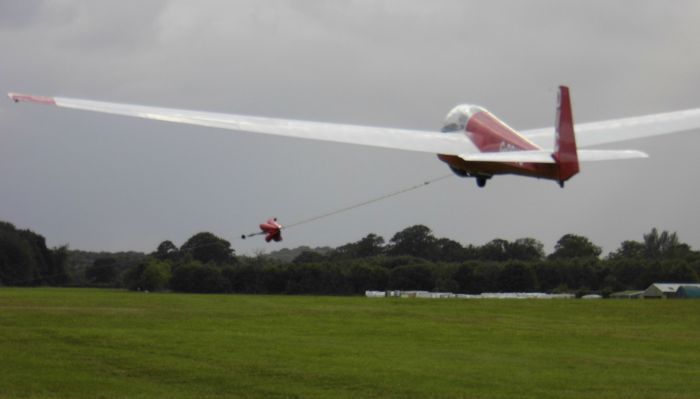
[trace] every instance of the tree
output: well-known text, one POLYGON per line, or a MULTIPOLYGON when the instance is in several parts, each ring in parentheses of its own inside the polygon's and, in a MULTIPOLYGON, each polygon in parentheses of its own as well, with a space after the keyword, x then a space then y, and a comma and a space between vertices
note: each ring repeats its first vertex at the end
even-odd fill
POLYGON ((467 292, 471 294, 479 294, 483 292, 494 292, 499 290, 498 281, 500 274, 501 265, 499 263, 483 262, 478 262, 473 270, 473 274, 470 283, 469 281, 467 292))
POLYGON ((527 261, 534 261, 544 259, 544 247, 541 242, 533 238, 519 238, 508 245, 508 259, 527 261))
POLYGON ((458 266, 456 270, 454 271, 453 278, 457 284, 458 289, 457 290, 461 292, 472 292, 477 291, 473 285, 474 281, 474 269, 476 268, 476 264, 473 262, 468 262, 462 264, 458 266))
POLYGON ((195 260, 205 263, 211 262, 217 264, 231 264, 235 263, 234 251, 231 247, 230 242, 218 237, 211 233, 207 232, 201 232, 194 235, 183 244, 180 250, 183 254, 188 254, 195 260))
POLYGON ((54 273, 46 280, 51 284, 55 285, 60 284, 64 284, 68 282, 69 278, 66 268, 68 262, 69 254, 69 250, 67 245, 62 246, 51 249, 51 255, 54 273))
POLYGON ((652 259, 671 258, 682 256, 684 256, 690 253, 690 247, 686 244, 680 243, 676 233, 668 233, 666 230, 659 234, 656 228, 652 228, 651 233, 643 235, 644 249, 645 256, 652 259))
POLYGON ((539 262, 536 262, 533 266, 538 283, 539 289, 547 292, 555 290, 557 287, 561 287, 564 283, 562 272, 563 271, 558 262, 546 261, 539 262))
POLYGON ((154 258, 150 259, 129 268, 124 274, 123 280, 126 287, 131 290, 158 291, 167 288, 171 280, 171 265, 167 262, 160 261, 154 258))
POLYGON ((140 277, 139 284, 143 290, 158 291, 167 288, 171 275, 171 268, 169 263, 151 259, 146 265, 140 277))
POLYGON ((365 237, 360 240, 356 243, 356 256, 360 258, 378 256, 383 252, 384 248, 384 241, 383 237, 370 233, 365 237))
POLYGON ((330 264, 296 264, 289 267, 287 271, 288 273, 286 292, 290 294, 348 294, 352 292, 352 288, 350 283, 339 268, 330 264))
POLYGON ((542 243, 535 239, 531 238, 520 238, 512 242, 502 239, 497 238, 487 243, 479 248, 480 259, 495 261, 517 260, 530 261, 539 260, 544 257, 544 248, 542 243))
POLYGON ((339 247, 333 252, 332 257, 338 259, 353 259, 371 257, 377 256, 382 254, 384 250, 384 238, 375 234, 371 233, 357 242, 355 242, 346 244, 339 247))
POLYGON ((397 290, 431 290, 435 285, 430 271, 428 267, 424 265, 409 265, 405 266, 400 266, 393 269, 389 272, 387 288, 397 290))
POLYGON ((622 242, 619 248, 615 251, 609 254, 608 259, 612 260, 623 259, 637 259, 641 258, 645 256, 646 247, 645 244, 635 241, 627 240, 622 242))
POLYGON ((599 259, 592 257, 577 257, 572 259, 559 259, 554 262, 562 277, 562 283, 572 289, 578 289, 583 291, 592 290, 597 290, 603 281, 599 259))
POLYGON ((116 264, 117 266, 117 259, 110 257, 106 257, 104 258, 99 258, 94 261, 93 265, 85 270, 85 277, 90 283, 99 284, 114 284, 116 279, 117 273, 116 264))
POLYGON ((480 249, 480 256, 482 259, 494 261, 503 261, 508 260, 509 256, 508 252, 509 244, 507 240, 497 238, 492 240, 484 245, 480 249))
POLYGON ((172 241, 166 240, 159 244, 154 255, 157 259, 162 260, 176 260, 179 255, 179 251, 172 241))
POLYGON ((444 263, 440 264, 434 264, 432 272, 434 283, 433 290, 440 292, 457 292, 460 290, 460 286, 455 276, 458 269, 459 269, 459 265, 452 263, 444 263))
POLYGON ((54 250, 47 248, 44 237, 29 230, 18 230, 10 223, 0 221, 0 284, 17 285, 55 284, 64 283, 67 278, 65 267, 67 255, 67 247, 60 247, 54 250))
POLYGON ((197 292, 199 287, 199 282, 195 280, 197 271, 203 266, 197 261, 191 261, 175 265, 172 269, 172 275, 170 281, 170 286, 172 290, 182 292, 197 292))
POLYGON ((499 276, 499 290, 507 292, 531 292, 536 290, 537 286, 537 282, 535 274, 530 266, 520 262, 507 262, 503 268, 499 276))
POLYGON ((661 274, 658 281, 675 282, 698 283, 699 278, 693 267, 683 260, 679 260, 671 261, 667 260, 662 262, 661 267, 661 274))
POLYGON ((600 247, 593 244, 585 237, 572 234, 566 234, 556 243, 554 252, 549 255, 549 259, 562 259, 585 258, 597 258, 602 251, 600 247))
POLYGON ((464 256, 464 248, 459 242, 446 238, 441 238, 437 240, 436 244, 438 248, 437 260, 447 262, 459 262, 463 260, 464 256))
POLYGON ((0 229, 0 284, 7 285, 29 285, 33 283, 36 270, 36 262, 30 245, 17 234, 14 232, 14 225, 12 230, 0 229))
POLYGON ((381 267, 362 263, 355 263, 350 266, 347 275, 348 279, 353 288, 353 293, 363 293, 367 290, 384 290, 386 287, 388 277, 388 273, 386 269, 381 267))
POLYGON ((647 287, 655 279, 651 274, 651 262, 645 259, 630 257, 616 257, 605 262, 609 274, 622 289, 642 289, 647 287))
POLYGON ((313 251, 304 251, 295 258, 292 263, 296 264, 311 263, 319 263, 325 260, 326 258, 325 256, 317 252, 313 251))
POLYGON ((190 261, 174 266, 172 270, 172 276, 170 280, 170 286, 174 291, 204 293, 231 292, 231 282, 223 275, 222 268, 209 265, 203 265, 197 261, 190 261))
POLYGON ((392 255, 407 255, 419 257, 425 259, 435 259, 438 253, 437 239, 433 236, 431 230, 427 227, 423 225, 414 225, 396 233, 390 241, 391 246, 389 252, 392 255))

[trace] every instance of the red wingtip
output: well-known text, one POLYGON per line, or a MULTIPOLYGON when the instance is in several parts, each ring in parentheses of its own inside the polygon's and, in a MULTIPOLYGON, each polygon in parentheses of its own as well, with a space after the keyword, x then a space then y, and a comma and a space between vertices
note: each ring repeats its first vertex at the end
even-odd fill
POLYGON ((17 103, 22 102, 34 103, 48 105, 56 105, 55 99, 51 97, 45 96, 30 95, 17 93, 8 93, 8 97, 13 101, 17 103))

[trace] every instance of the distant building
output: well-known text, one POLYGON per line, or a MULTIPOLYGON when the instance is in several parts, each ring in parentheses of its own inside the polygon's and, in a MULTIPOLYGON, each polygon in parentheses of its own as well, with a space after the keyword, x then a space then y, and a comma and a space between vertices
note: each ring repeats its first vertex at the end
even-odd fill
POLYGON ((700 287, 693 286, 689 285, 683 285, 676 291, 676 298, 693 299, 700 299, 700 287))
POLYGON ((700 288, 700 284, 690 283, 675 283, 671 284, 665 283, 655 283, 651 285, 644 291, 643 296, 645 298, 672 298, 676 297, 677 292, 681 286, 690 287, 700 288))
POLYGON ((626 291, 623 291, 614 293, 610 295, 610 298, 617 299, 637 299, 641 298, 645 291, 641 291, 630 290, 626 291))

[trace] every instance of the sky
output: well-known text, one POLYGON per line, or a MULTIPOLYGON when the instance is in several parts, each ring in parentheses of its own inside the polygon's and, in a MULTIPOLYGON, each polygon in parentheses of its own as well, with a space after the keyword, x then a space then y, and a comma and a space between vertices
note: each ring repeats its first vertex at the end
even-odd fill
MULTIPOLYGON (((438 131, 448 110, 460 103, 480 104, 518 130, 553 126, 557 85, 570 85, 575 122, 586 122, 700 107, 700 2, 675 1, 672 8, 660 1, 463 1, 368 0, 364 1, 220 1, 150 0, 138 1, 21 0, 0 2, 0 92, 19 92, 261 116, 438 131)), ((16 103, 0 100, 0 219, 45 235, 49 246, 68 245, 71 249, 115 251, 132 250, 151 252, 166 238, 179 245, 197 232, 208 231, 229 240, 238 254, 256 254, 299 245, 336 247, 374 233, 388 240, 398 231, 415 224, 426 224, 437 237, 447 237, 465 244, 481 245, 493 239, 537 238, 549 253, 558 239, 568 232, 585 236, 609 253, 624 240, 639 240, 654 227, 672 232, 695 249, 700 249, 699 131, 609 145, 602 148, 642 150, 650 154, 650 159, 582 164, 581 172, 561 188, 553 181, 498 175, 480 190, 472 179, 451 178, 393 198, 286 230, 283 243, 267 244, 259 237, 241 241, 239 235, 256 231, 259 223, 274 215, 286 225, 406 188, 450 172, 435 155, 250 134, 16 103)))

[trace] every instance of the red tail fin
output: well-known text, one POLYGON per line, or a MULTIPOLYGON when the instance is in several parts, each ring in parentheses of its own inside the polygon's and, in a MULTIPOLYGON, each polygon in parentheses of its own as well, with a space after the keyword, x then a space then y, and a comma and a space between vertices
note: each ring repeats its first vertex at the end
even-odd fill
POLYGON ((564 182, 572 177, 579 172, 579 167, 571 106, 568 86, 559 86, 558 106, 556 117, 556 135, 555 150, 552 155, 557 164, 558 180, 562 187, 564 182))

